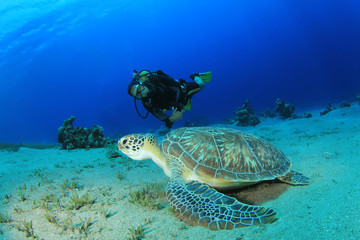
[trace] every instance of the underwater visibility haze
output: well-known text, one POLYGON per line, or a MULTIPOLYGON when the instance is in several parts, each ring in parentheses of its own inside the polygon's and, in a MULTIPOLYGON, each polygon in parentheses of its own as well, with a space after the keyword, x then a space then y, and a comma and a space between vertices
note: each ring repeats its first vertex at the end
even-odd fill
MULTIPOLYGON (((284 0, 264 1, 176 0, 172 1, 158 0, 121 0, 117 1, 73 0, 1 0, 0 5, 0 114, 0 142, 13 143, 31 142, 44 143, 56 143, 57 128, 62 125, 64 119, 75 116, 74 126, 90 127, 97 125, 103 126, 105 135, 112 136, 158 128, 164 124, 150 115, 145 121, 136 114, 132 97, 127 94, 127 87, 132 77, 132 71, 146 69, 153 71, 160 69, 177 79, 181 78, 191 82, 189 75, 194 72, 212 71, 213 79, 202 91, 194 96, 192 110, 184 114, 183 120, 174 124, 174 129, 183 126, 184 121, 203 120, 212 123, 219 123, 225 118, 231 118, 235 109, 247 99, 257 112, 267 108, 274 108, 277 97, 293 103, 299 111, 325 107, 328 102, 353 101, 360 89, 360 2, 348 0, 340 1, 288 1, 284 0)), ((144 114, 145 110, 139 102, 139 110, 144 114)))
MULTIPOLYGON (((271 239, 360 240, 360 170, 360 40, 360 0, 309 0, 305 1, 267 0, 0 0, 0 239, 154 239, 158 240, 181 239, 202 240, 206 239, 247 240, 271 239), (147 119, 140 119, 134 105, 134 98, 128 94, 128 86, 133 77, 133 70, 160 70, 176 79, 191 81, 190 74, 212 71, 212 78, 201 91, 192 97, 192 110, 186 111, 181 121, 175 121, 171 132, 165 136, 165 124, 150 114, 147 119), (181 128, 194 125, 200 128, 181 128)), ((139 113, 145 116, 146 110, 138 100, 139 113)))

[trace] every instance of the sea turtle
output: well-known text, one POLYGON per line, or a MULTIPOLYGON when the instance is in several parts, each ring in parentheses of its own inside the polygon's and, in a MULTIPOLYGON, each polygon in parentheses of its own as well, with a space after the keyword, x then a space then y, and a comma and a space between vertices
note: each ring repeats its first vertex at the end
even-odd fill
POLYGON ((284 182, 294 185, 309 185, 309 179, 301 174, 290 170, 291 162, 281 151, 271 144, 255 136, 230 128, 208 127, 194 127, 190 128, 179 128, 168 133, 161 142, 153 134, 133 134, 122 137, 118 142, 118 149, 134 160, 141 160, 152 159, 165 173, 170 178, 166 190, 167 197, 172 207, 181 214, 186 216, 200 225, 212 230, 231 229, 247 226, 270 223, 276 219, 277 212, 270 208, 248 205, 215 190, 234 189, 257 183, 266 180, 272 180, 276 178, 284 182))

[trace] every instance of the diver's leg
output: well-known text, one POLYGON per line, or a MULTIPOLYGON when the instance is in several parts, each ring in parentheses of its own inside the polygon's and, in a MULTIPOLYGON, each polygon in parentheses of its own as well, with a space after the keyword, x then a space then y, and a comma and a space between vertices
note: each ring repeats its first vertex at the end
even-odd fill
POLYGON ((195 75, 194 80, 199 86, 201 90, 203 88, 205 87, 205 83, 204 82, 200 77, 196 76, 195 75))

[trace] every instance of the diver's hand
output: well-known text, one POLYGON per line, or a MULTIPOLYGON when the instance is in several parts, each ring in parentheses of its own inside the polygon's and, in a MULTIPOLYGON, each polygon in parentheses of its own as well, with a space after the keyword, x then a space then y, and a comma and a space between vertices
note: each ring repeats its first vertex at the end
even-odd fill
POLYGON ((183 114, 185 110, 181 110, 181 111, 174 110, 172 114, 169 118, 170 121, 172 122, 177 121, 182 119, 183 115, 183 114))

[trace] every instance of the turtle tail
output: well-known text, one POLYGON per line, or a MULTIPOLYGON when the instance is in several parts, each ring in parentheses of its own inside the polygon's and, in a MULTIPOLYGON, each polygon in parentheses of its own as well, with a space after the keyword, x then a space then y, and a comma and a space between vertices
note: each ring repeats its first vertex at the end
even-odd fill
POLYGON ((172 207, 181 214, 187 217, 192 221, 196 222, 200 225, 208 228, 212 230, 231 229, 255 225, 265 224, 275 222, 277 213, 273 209, 257 206, 253 206, 241 203, 234 198, 225 195, 211 188, 207 185, 199 182, 193 181, 187 183, 173 179, 169 181, 166 191, 167 196, 172 207))

